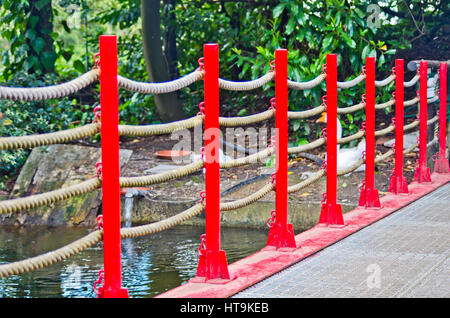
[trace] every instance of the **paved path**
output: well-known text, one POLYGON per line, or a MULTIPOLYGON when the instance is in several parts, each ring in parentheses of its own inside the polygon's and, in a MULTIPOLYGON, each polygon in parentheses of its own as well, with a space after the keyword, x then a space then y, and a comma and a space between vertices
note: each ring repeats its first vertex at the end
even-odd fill
POLYGON ((284 270, 248 288, 233 296, 238 298, 309 297, 450 297, 450 184, 447 184, 404 208, 284 270))

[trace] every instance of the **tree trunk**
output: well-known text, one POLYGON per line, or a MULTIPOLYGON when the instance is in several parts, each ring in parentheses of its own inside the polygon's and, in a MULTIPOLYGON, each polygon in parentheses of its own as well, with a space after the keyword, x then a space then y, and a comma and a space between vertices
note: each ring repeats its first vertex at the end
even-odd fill
MULTIPOLYGON (((161 40, 160 15, 160 0, 141 0, 142 31, 144 55, 148 75, 151 82, 165 82, 171 80, 168 62, 163 52, 161 40)), ((154 95, 157 112, 163 122, 173 121, 186 118, 179 103, 177 92, 172 93, 154 95)))

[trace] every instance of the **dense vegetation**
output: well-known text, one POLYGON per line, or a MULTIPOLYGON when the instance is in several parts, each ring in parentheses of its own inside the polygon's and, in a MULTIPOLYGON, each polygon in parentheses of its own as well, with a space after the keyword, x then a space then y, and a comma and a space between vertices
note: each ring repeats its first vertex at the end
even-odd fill
MULTIPOLYGON (((150 60, 151 53, 159 54, 165 59, 163 77, 171 79, 187 74, 196 68, 198 58, 202 56, 202 43, 215 42, 220 44, 221 77, 237 80, 249 80, 260 76, 268 71, 276 48, 283 47, 289 49, 289 77, 299 82, 315 78, 321 71, 327 53, 338 53, 339 80, 347 80, 360 74, 366 56, 377 56, 377 77, 381 78, 389 74, 395 57, 399 57, 417 44, 426 43, 436 52, 449 52, 450 3, 445 1, 411 0, 362 1, 338 0, 317 1, 285 0, 278 1, 196 0, 102 0, 0 0, 1 44, 3 49, 0 76, 1 85, 22 86, 40 86, 63 82, 78 76, 93 66, 93 53, 98 52, 98 35, 103 34, 117 34, 119 43, 119 74, 141 81, 158 80, 151 68, 156 59, 150 60), (142 40, 156 34, 160 45, 144 46, 142 40)), ((78 94, 64 99, 33 103, 0 101, 0 136, 8 136, 47 132, 82 125, 93 120, 92 110, 98 102, 98 87, 91 87, 78 94)), ((120 91, 120 121, 129 124, 154 123, 171 119, 172 114, 194 115, 203 96, 200 83, 175 94, 177 108, 167 111, 168 103, 149 96, 120 91)), ((269 85, 256 95, 228 92, 222 94, 222 112, 226 115, 246 115, 267 107, 273 91, 269 85)), ((27 151, 2 151, 0 155, 0 189, 8 177, 15 174, 26 158, 27 151)), ((290 93, 290 109, 301 110, 321 103, 323 85, 316 89, 290 93)), ((297 142, 304 142, 312 130, 308 121, 296 121, 291 124, 297 142)), ((346 134, 356 131, 365 114, 361 112, 341 118, 346 134)), ((360 101, 363 87, 357 87, 339 95, 340 104, 349 105, 360 101)), ((384 101, 391 96, 386 90, 377 97, 384 101)), ((415 57, 427 59, 426 53, 417 51, 415 57)))

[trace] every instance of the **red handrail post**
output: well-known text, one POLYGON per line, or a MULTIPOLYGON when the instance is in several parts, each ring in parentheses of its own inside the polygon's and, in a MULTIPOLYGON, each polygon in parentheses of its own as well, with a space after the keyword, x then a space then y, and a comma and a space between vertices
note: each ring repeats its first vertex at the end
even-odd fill
POLYGON ((120 230, 121 226, 120 213, 120 186, 119 179, 120 175, 119 154, 119 133, 118 129, 119 117, 117 70, 118 66, 117 47, 117 41, 116 36, 110 35, 103 35, 99 37, 100 55, 100 92, 101 114, 101 137, 102 157, 103 225, 104 267, 104 284, 101 292, 99 298, 128 298, 128 291, 121 287, 122 280, 121 273, 121 239, 120 230))
POLYGON ((220 174, 219 151, 220 146, 219 111, 219 44, 211 43, 209 44, 204 44, 204 80, 205 124, 205 186, 206 196, 205 200, 206 220, 206 250, 200 254, 197 272, 197 277, 192 281, 196 282, 216 280, 221 281, 230 279, 225 251, 221 250, 220 235, 220 174))
POLYGON ((276 120, 275 124, 276 126, 276 176, 275 180, 276 188, 276 216, 275 221, 270 228, 268 237, 267 246, 274 246, 277 248, 296 248, 295 238, 292 224, 288 224, 288 86, 287 82, 288 78, 288 57, 286 49, 277 49, 275 52, 275 96, 276 106, 275 110, 276 120))
POLYGON ((378 191, 375 187, 375 108, 375 57, 367 57, 366 60, 366 127, 365 131, 366 141, 366 156, 365 154, 366 174, 365 185, 360 194, 359 206, 363 206, 367 208, 381 208, 378 191))
POLYGON ((340 204, 337 204, 337 119, 337 54, 328 54, 326 60, 326 70, 327 74, 326 79, 327 93, 326 91, 327 101, 326 107, 327 115, 327 163, 326 167, 327 181, 327 190, 325 203, 322 203, 321 211, 319 220, 319 224, 330 226, 340 226, 344 225, 342 210, 340 204))
POLYGON ((419 109, 419 122, 420 126, 419 143, 419 164, 416 169, 413 180, 420 183, 425 182, 431 182, 430 170, 427 166, 427 120, 428 114, 427 110, 428 106, 427 99, 427 61, 421 61, 419 70, 420 74, 420 87, 419 96, 420 100, 419 109))
POLYGON ((404 107, 404 59, 396 59, 395 64, 395 140, 395 166, 393 174, 390 181, 389 192, 396 194, 408 194, 408 186, 406 177, 403 176, 403 153, 404 107))
POLYGON ((445 63, 440 63, 439 74, 440 81, 439 92, 440 105, 439 114, 439 154, 437 159, 435 162, 434 172, 439 173, 450 173, 449 162, 445 157, 446 147, 446 141, 447 107, 447 63, 443 62, 445 63))

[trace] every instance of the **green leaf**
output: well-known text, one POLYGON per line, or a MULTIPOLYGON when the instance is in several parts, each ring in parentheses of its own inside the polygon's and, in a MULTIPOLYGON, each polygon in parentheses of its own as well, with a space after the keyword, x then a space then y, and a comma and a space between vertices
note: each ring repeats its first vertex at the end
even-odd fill
POLYGON ((333 33, 332 35, 331 33, 327 35, 324 39, 322 43, 322 48, 325 50, 329 47, 333 40, 333 33))
POLYGON ((296 23, 294 15, 293 17, 292 15, 288 22, 286 26, 286 34, 289 35, 292 33, 295 27, 295 23, 296 23))
POLYGON ((239 116, 244 116, 248 115, 248 110, 244 108, 245 109, 241 109, 237 114, 239 116))
POLYGON ((285 8, 286 4, 285 3, 281 3, 277 5, 273 10, 273 17, 276 18, 280 16, 285 8))
POLYGON ((85 64, 79 60, 77 60, 73 63, 73 67, 78 71, 81 73, 84 73, 85 71, 85 64))
POLYGON ((41 52, 45 45, 43 38, 39 37, 38 38, 31 42, 31 45, 34 50, 39 54, 41 52))

